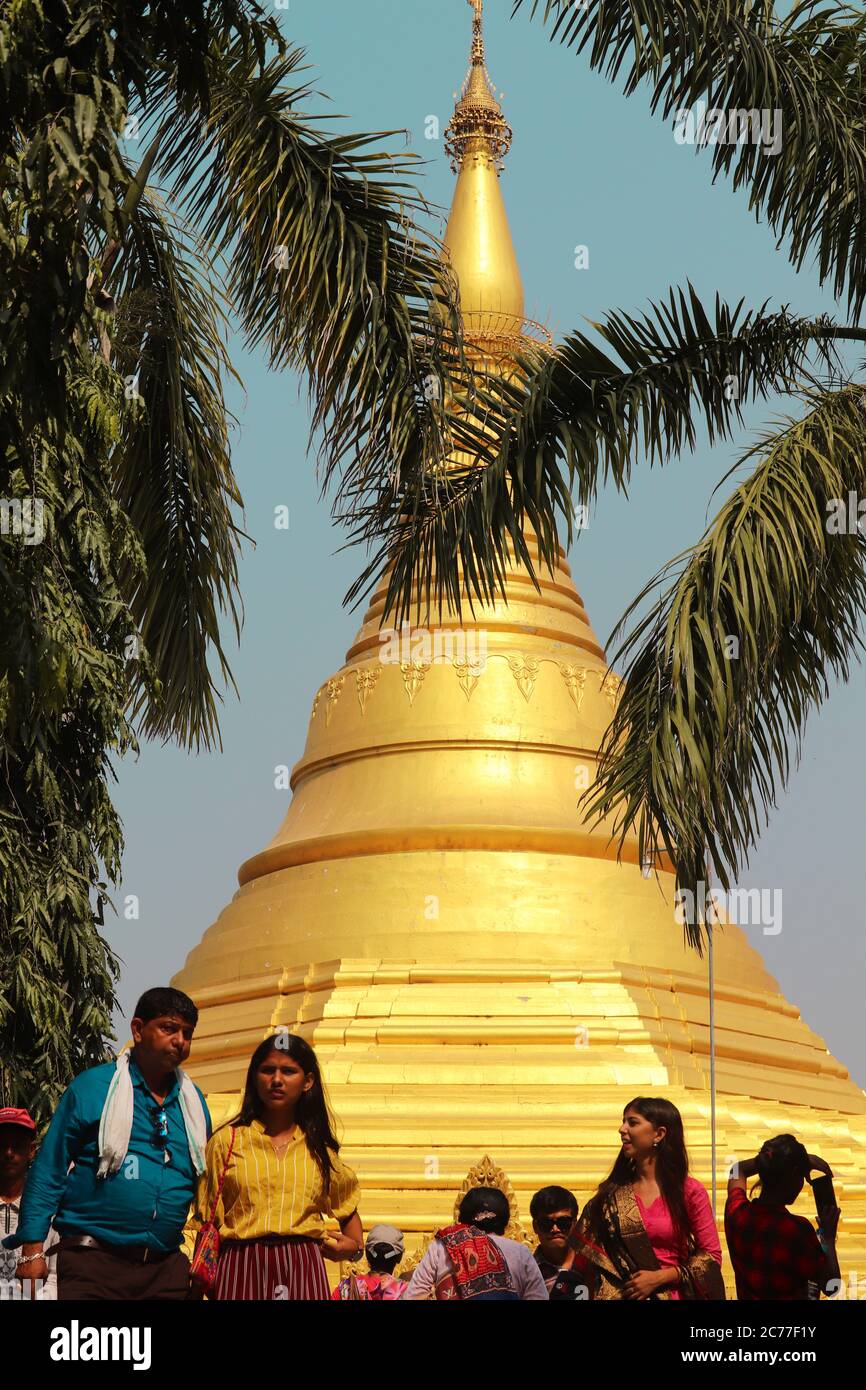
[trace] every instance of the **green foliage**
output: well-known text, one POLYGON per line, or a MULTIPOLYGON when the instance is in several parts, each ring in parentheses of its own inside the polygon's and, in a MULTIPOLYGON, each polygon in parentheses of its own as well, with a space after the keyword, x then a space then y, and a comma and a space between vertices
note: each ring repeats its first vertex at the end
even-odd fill
POLYGON ((173 92, 169 84, 149 113, 146 130, 163 130, 158 168, 178 205, 196 226, 209 259, 225 265, 226 288, 252 347, 264 346, 271 367, 298 369, 308 382, 313 404, 310 438, 323 431, 320 455, 323 488, 333 491, 335 510, 354 516, 366 498, 385 490, 394 501, 409 481, 423 479, 431 461, 443 458, 455 436, 477 442, 477 429, 455 413, 447 419, 424 402, 424 378, 432 369, 457 392, 472 390, 473 375, 462 353, 453 282, 442 264, 440 244, 420 231, 415 220, 430 209, 406 179, 418 163, 413 155, 402 160, 370 148, 374 136, 331 135, 318 129, 303 109, 312 92, 298 81, 303 55, 298 49, 278 53, 260 66, 238 46, 216 44, 212 55, 210 107, 205 135, 177 109, 164 117, 173 92))
POLYGON ((0 627, 0 707, 3 798, 0 804, 0 935, 0 1081, 3 1103, 26 1104, 45 1115, 72 1073, 101 1059, 103 1037, 110 1032, 116 962, 95 928, 89 894, 105 874, 117 878, 123 837, 109 794, 112 761, 135 745, 124 710, 130 688, 126 643, 134 629, 118 578, 119 563, 138 569, 143 561, 136 537, 115 498, 105 460, 120 434, 123 399, 116 374, 92 351, 72 349, 67 356, 66 429, 47 419, 43 428, 13 428, 20 397, 4 395, 3 493, 41 503, 45 536, 39 545, 10 535, 0 538, 0 588, 4 618, 0 627))
POLYGON ((459 612, 464 596, 492 599, 510 555, 530 566, 553 561, 557 546, 556 515, 562 516, 571 540, 571 497, 574 489, 587 506, 607 480, 626 491, 639 449, 653 465, 696 443, 697 424, 703 424, 711 438, 729 438, 747 401, 765 398, 795 381, 812 380, 815 369, 836 371, 835 343, 842 340, 866 341, 866 330, 837 325, 827 318, 801 319, 782 309, 730 307, 718 298, 710 314, 690 284, 636 316, 616 312, 594 327, 601 344, 580 331, 569 334, 553 354, 524 356, 509 380, 477 379, 471 408, 482 422, 487 436, 464 468, 450 468, 446 476, 427 478, 413 510, 398 510, 385 492, 357 520, 368 543, 381 536, 379 547, 351 593, 353 598, 379 574, 387 558, 391 565, 386 605, 406 613, 413 594, 426 592, 430 601, 451 603, 459 612), (530 554, 522 535, 528 525, 539 539, 538 554, 530 554))
POLYGON ((209 745, 219 737, 216 713, 217 688, 208 666, 208 649, 216 652, 223 680, 232 680, 219 632, 220 611, 229 610, 239 636, 240 620, 236 601, 238 528, 230 510, 242 502, 231 468, 227 417, 221 381, 234 373, 226 353, 224 295, 207 262, 171 213, 145 194, 132 215, 118 274, 109 283, 119 302, 113 343, 114 359, 131 393, 140 396, 141 411, 125 411, 121 445, 113 453, 115 491, 142 545, 146 564, 138 571, 124 563, 121 582, 163 695, 158 703, 150 701, 145 687, 138 689, 131 714, 141 714, 144 732, 194 745, 209 745))
MULTIPOLYGON (((766 220, 798 269, 815 257, 821 283, 829 281, 837 297, 847 294, 850 312, 858 316, 866 296, 866 109, 863 92, 866 75, 866 15, 861 8, 818 0, 800 0, 780 15, 771 0, 584 0, 578 6, 566 0, 531 0, 531 13, 552 21, 551 38, 587 54, 590 64, 631 94, 644 82, 652 87, 652 106, 666 118, 704 99, 708 109, 779 112, 783 137, 778 153, 769 158, 756 142, 718 143, 712 147, 713 176, 723 174, 749 191, 749 203, 759 220, 766 220)), ((515 14, 529 0, 513 0, 515 14)))
MULTIPOLYGON (((119 485, 130 439, 139 431, 165 430, 171 429, 126 394, 122 358, 110 349, 115 305, 101 284, 102 262, 115 255, 128 229, 128 175, 118 140, 131 95, 143 96, 155 71, 171 68, 180 102, 189 106, 207 99, 205 60, 213 19, 236 25, 239 41, 250 43, 262 12, 254 4, 87 4, 21 0, 0 12, 0 498, 39 510, 45 536, 9 533, 0 536, 0 754, 3 793, 0 810, 0 1101, 29 1105, 43 1118, 73 1073, 102 1059, 110 1025, 118 963, 95 928, 93 895, 119 875, 122 833, 110 796, 112 762, 136 746, 130 714, 145 698, 158 704, 159 690, 147 650, 137 646, 136 620, 147 617, 137 599, 149 582, 147 533, 119 485)), ((195 406, 192 390, 177 411, 195 406)), ((125 303, 125 325, 135 309, 125 303)))
POLYGON ((832 526, 835 500, 866 496, 866 455, 863 450, 866 391, 852 387, 813 396, 810 413, 763 440, 742 462, 758 457, 758 466, 732 493, 696 547, 664 570, 629 608, 621 628, 655 590, 654 601, 613 657, 624 664, 624 691, 604 743, 596 783, 588 795, 590 813, 611 817, 620 840, 636 820, 642 860, 664 848, 676 864, 680 884, 696 894, 697 917, 687 928, 693 944, 700 947, 704 913, 697 883, 709 883, 711 871, 727 891, 732 869, 750 852, 790 771, 792 750, 798 754, 808 712, 826 699, 830 674, 847 680, 866 614, 866 533, 832 526), (673 569, 676 581, 658 593, 673 569))
POLYGON ((136 730, 205 748, 217 741, 219 687, 232 680, 219 630, 223 614, 240 629, 237 570, 240 494, 232 472, 224 382, 233 372, 225 347, 228 315, 237 316, 251 344, 264 343, 273 366, 295 365, 306 374, 325 438, 325 475, 336 478, 347 455, 349 489, 393 458, 417 469, 439 430, 431 411, 420 408, 422 371, 446 349, 460 365, 454 290, 441 268, 436 245, 413 229, 410 215, 423 205, 403 179, 409 164, 371 147, 379 136, 322 134, 302 109, 312 90, 295 76, 301 55, 287 50, 274 17, 253 1, 19 0, 0 9, 0 496, 4 517, 39 504, 46 535, 2 534, 0 550, 0 1103, 26 1103, 44 1118, 72 1074, 104 1057, 118 963, 95 928, 95 894, 118 881, 123 835, 109 795, 115 762, 136 747, 136 730), (130 114, 149 139, 136 169, 122 134, 130 114), (283 241, 290 252, 285 276, 273 260, 274 245, 283 241), (157 172, 168 191, 150 186, 157 172))

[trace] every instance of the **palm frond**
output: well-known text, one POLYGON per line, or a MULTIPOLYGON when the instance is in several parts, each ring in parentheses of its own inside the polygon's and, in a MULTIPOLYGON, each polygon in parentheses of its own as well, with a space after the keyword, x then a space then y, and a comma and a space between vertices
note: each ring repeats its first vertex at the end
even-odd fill
POLYGON ((117 321, 113 344, 116 364, 126 377, 130 406, 124 421, 124 437, 113 458, 116 495, 139 537, 146 561, 146 573, 129 568, 120 577, 154 676, 160 684, 157 700, 149 683, 139 682, 132 713, 149 735, 175 738, 191 747, 211 746, 219 739, 216 707, 219 693, 208 659, 215 653, 221 681, 233 682, 220 635, 220 615, 227 612, 239 634, 240 616, 237 600, 237 557, 241 533, 232 512, 243 503, 231 470, 224 382, 227 376, 237 377, 226 354, 224 298, 219 284, 179 221, 147 194, 135 205, 116 270, 117 321))
MULTIPOLYGON (((543 9, 543 22, 552 21, 550 37, 587 54, 589 63, 631 94, 645 80, 652 85, 652 105, 667 118, 705 100, 707 110, 767 117, 780 132, 780 144, 746 140, 713 144, 713 170, 749 190, 750 207, 769 222, 780 242, 788 239, 790 260, 798 268, 814 253, 821 282, 830 281, 836 296, 847 296, 850 313, 859 316, 866 290, 866 13, 849 5, 802 0, 781 16, 769 0, 580 0, 531 0, 531 15, 543 9)), ((513 14, 528 0, 514 0, 513 14)))
POLYGON ((851 525, 850 495, 866 496, 866 392, 858 386, 810 397, 810 413, 763 441, 742 460, 760 459, 751 475, 736 488, 696 547, 657 576, 630 606, 614 637, 635 622, 612 659, 625 676, 622 697, 602 746, 596 783, 583 798, 589 815, 598 820, 608 817, 618 844, 636 826, 642 861, 665 851, 675 866, 678 890, 691 895, 697 911, 686 927, 692 944, 700 947, 707 885, 714 874, 726 892, 757 839, 799 752, 808 713, 827 698, 830 675, 847 679, 852 660, 859 653, 866 602, 866 526, 851 525), (648 613, 634 617, 654 593, 648 613))
POLYGON ((641 449, 652 463, 662 463, 685 447, 694 447, 699 423, 714 437, 726 437, 741 420, 743 404, 794 384, 812 384, 815 366, 831 376, 838 368, 834 343, 843 339, 866 341, 866 330, 834 324, 829 318, 801 319, 782 309, 731 307, 719 298, 709 312, 690 284, 687 290, 673 290, 638 317, 616 312, 594 327, 600 342, 581 332, 571 333, 553 355, 521 359, 513 379, 476 382, 475 397, 462 405, 480 423, 480 439, 467 467, 449 469, 445 477, 413 479, 414 487, 396 498, 384 490, 365 512, 359 507, 355 539, 381 543, 348 596, 355 600, 374 581, 386 561, 391 563, 387 604, 405 612, 412 595, 433 593, 460 608, 460 585, 454 573, 458 567, 472 596, 491 597, 510 555, 527 562, 523 531, 527 523, 541 542, 534 559, 555 553, 555 518, 560 517, 570 540, 574 490, 581 505, 591 505, 600 484, 609 479, 625 491, 641 449))
MULTIPOLYGON (((262 64, 237 44, 213 47, 209 74, 210 104, 205 125, 170 107, 157 171, 180 208, 195 222, 212 257, 227 262, 226 284, 250 346, 264 345, 272 368, 295 367, 305 375, 313 401, 311 437, 322 429, 322 482, 340 497, 378 487, 389 472, 409 477, 444 452, 443 431, 435 412, 424 407, 424 379, 433 369, 449 379, 461 371, 470 380, 461 349, 455 283, 442 264, 440 244, 416 225, 432 211, 409 180, 421 163, 413 156, 398 157, 378 147, 385 134, 324 134, 305 111, 314 93, 303 77, 301 50, 272 55, 262 64)), ((164 116, 159 102, 150 113, 152 128, 164 116)))

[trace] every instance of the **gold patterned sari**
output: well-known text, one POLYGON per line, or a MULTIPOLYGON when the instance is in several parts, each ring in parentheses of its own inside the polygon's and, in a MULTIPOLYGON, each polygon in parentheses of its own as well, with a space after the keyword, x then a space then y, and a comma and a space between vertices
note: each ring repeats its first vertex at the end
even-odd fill
MULTIPOLYGON (((594 1277, 592 1297, 599 1300, 622 1300, 624 1284, 638 1271, 655 1271, 661 1268, 644 1225, 631 1185, 620 1185, 602 1199, 602 1241, 589 1231, 586 1208, 581 1218, 574 1241, 580 1256, 591 1265, 594 1277)), ((720 1300, 725 1298, 724 1283, 718 1263, 707 1251, 697 1251, 690 1239, 686 1260, 680 1267, 679 1295, 685 1300, 720 1300)), ((651 1299, 671 1301, 669 1289, 661 1289, 650 1295, 651 1299)))

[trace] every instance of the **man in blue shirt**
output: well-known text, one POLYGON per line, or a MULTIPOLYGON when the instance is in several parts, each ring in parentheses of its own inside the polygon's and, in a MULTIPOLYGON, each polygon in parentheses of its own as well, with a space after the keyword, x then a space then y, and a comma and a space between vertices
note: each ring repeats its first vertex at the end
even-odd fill
POLYGON ((52 1222, 61 1237, 58 1268, 58 1299, 184 1299, 189 1293, 189 1262, 179 1247, 211 1126, 204 1096, 180 1069, 188 1056, 198 1013, 190 997, 169 987, 148 990, 139 1001, 130 1024, 134 1045, 115 1062, 94 1067, 75 1078, 61 1099, 25 1185, 16 1234, 2 1243, 23 1248, 17 1262, 19 1278, 28 1281, 47 1277, 41 1244, 52 1222))

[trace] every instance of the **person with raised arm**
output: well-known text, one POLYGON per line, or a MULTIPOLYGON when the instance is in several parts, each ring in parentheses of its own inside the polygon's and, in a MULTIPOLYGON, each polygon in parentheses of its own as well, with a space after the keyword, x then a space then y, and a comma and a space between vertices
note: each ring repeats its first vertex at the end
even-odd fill
POLYGON ((808 1154, 804 1145, 791 1134, 782 1134, 765 1142, 758 1154, 733 1166, 729 1174, 725 1221, 725 1235, 735 1274, 738 1300, 794 1301, 819 1298, 821 1292, 830 1293, 839 1282, 839 1268, 835 1245, 840 1209, 835 1205, 822 1212, 818 1232, 807 1218, 788 1211, 816 1169, 827 1178, 833 1178, 828 1164, 820 1157, 808 1154), (749 1198, 746 1187, 747 1179, 756 1176, 760 1179, 759 1195, 749 1198))

